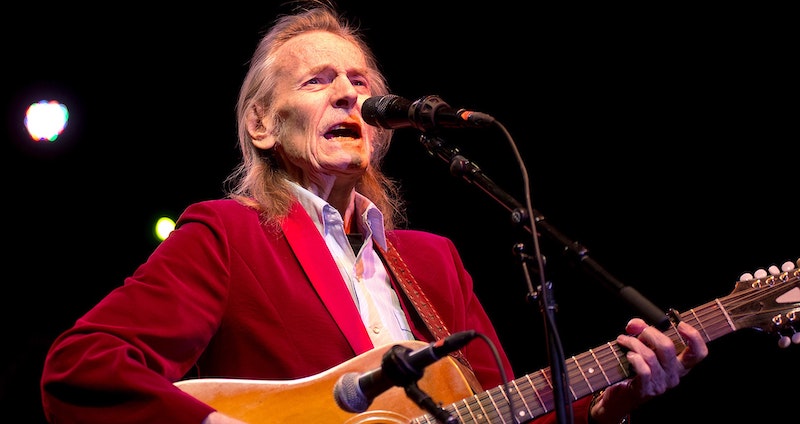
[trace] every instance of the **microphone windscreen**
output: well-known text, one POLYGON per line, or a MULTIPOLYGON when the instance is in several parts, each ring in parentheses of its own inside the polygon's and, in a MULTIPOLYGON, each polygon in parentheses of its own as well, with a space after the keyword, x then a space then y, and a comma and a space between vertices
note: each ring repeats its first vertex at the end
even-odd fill
POLYGON ((381 96, 374 96, 367 99, 363 102, 361 110, 362 116, 365 122, 370 125, 390 129, 411 127, 412 123, 409 119, 409 113, 412 103, 408 100, 392 94, 381 96))
POLYGON ((337 404, 340 408, 348 412, 365 412, 371 403, 362 392, 359 386, 359 374, 351 372, 343 375, 338 379, 334 387, 334 397, 337 404))

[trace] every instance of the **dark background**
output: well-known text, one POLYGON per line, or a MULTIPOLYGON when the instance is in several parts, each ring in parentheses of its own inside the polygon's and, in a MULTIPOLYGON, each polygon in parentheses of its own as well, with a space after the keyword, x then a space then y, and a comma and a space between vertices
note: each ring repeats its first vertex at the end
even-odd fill
MULTIPOLYGON (((411 99, 435 93, 451 105, 490 113, 508 129, 527 169, 532 204, 558 232, 589 250, 589 257, 624 284, 634 288, 659 307, 685 311, 731 293, 741 273, 798 259, 797 198, 796 30, 788 11, 761 6, 544 6, 503 2, 471 6, 464 2, 339 2, 349 16, 361 22, 395 94, 411 99)), ((122 5, 117 9, 82 10, 38 3, 0 18, 4 65, 2 156, 5 185, 4 328, 0 393, 4 415, 19 417, 18 422, 42 422, 38 383, 43 359, 51 340, 135 269, 156 245, 149 226, 160 213, 176 217, 188 203, 221 196, 222 181, 237 161, 233 106, 250 56, 260 35, 283 7, 226 2, 209 7, 166 11, 158 7, 122 5), (31 143, 22 125, 22 111, 31 102, 58 97, 70 108, 71 122, 57 143, 31 143)), ((415 130, 398 130, 385 169, 403 184, 411 226, 444 234, 456 241, 519 376, 548 366, 542 317, 535 302, 527 302, 522 270, 512 248, 517 242, 531 246, 530 236, 513 226, 507 210, 475 186, 449 174, 447 163, 428 154, 415 130)), ((710 342, 711 355, 677 388, 641 408, 636 422, 773 422, 795 410, 799 346, 778 349, 775 334, 747 329, 710 342)), ((581 353, 613 339, 636 311, 570 261, 557 244, 543 239, 548 279, 553 282, 560 334, 566 355, 581 353)), ((507 139, 497 129, 448 131, 443 137, 514 198, 523 201, 522 171, 507 139)))

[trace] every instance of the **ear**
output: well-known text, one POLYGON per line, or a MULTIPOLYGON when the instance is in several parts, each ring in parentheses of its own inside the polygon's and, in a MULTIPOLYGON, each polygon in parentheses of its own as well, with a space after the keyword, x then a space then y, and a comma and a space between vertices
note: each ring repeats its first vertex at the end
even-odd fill
POLYGON ((276 140, 272 126, 272 121, 265 115, 263 106, 258 105, 254 105, 247 111, 246 120, 247 130, 255 146, 260 149, 265 150, 271 149, 276 144, 276 140))

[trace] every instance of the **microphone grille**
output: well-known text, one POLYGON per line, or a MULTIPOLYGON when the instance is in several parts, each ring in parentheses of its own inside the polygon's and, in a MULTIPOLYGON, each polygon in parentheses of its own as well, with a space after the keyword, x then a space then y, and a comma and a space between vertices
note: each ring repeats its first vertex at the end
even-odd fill
POLYGON ((362 105, 362 116, 367 123, 374 126, 381 126, 382 118, 386 116, 386 110, 394 99, 399 96, 389 94, 391 95, 378 96, 374 96, 366 99, 362 105))
POLYGON ((353 372, 342 375, 337 381, 334 387, 334 397, 337 404, 340 408, 348 412, 353 412, 358 413, 366 411, 371 403, 362 392, 359 386, 359 374, 353 372))
POLYGON ((364 120, 367 124, 388 129, 393 129, 413 126, 408 117, 411 102, 397 95, 389 94, 381 96, 374 96, 366 99, 362 105, 361 113, 364 120))

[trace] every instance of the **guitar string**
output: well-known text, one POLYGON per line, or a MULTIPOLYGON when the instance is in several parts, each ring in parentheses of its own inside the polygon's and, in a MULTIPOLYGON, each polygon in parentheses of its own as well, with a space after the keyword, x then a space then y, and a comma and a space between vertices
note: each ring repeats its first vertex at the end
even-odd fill
MULTIPOLYGON (((605 363, 619 363, 622 350, 613 343, 592 350, 583 354, 577 355, 570 359, 575 362, 569 367, 570 371, 568 373, 572 381, 585 382, 585 392, 574 393, 577 387, 573 386, 573 397, 576 399, 597 389, 586 376, 586 372, 582 370, 581 363, 585 363, 589 356, 592 355, 587 371, 594 368, 593 362, 603 371, 603 380, 604 387, 614 382, 619 381, 627 375, 627 371, 622 372, 616 371, 613 382, 609 381, 608 373, 603 365, 605 363), (613 362, 608 359, 613 357, 613 362), (606 347, 611 345, 611 348, 606 347)), ((538 391, 535 392, 540 404, 542 413, 547 411, 546 405, 552 398, 552 386, 545 377, 540 377, 538 383, 547 384, 548 388, 544 395, 538 391), (546 399, 542 400, 543 396, 546 399)), ((517 392, 521 397, 527 413, 537 417, 536 412, 532 411, 526 400, 531 397, 525 395, 531 391, 524 389, 520 391, 518 388, 519 379, 512 382, 517 386, 517 392)), ((481 396, 476 397, 477 404, 481 407, 484 415, 488 414, 483 407, 487 399, 493 404, 495 404, 491 391, 481 401, 481 396)), ((502 415, 511 414, 506 405, 499 410, 502 415)), ((465 400, 465 405, 472 416, 472 410, 465 400)), ((530 386, 535 391, 536 382, 534 381, 530 386)), ((542 371, 543 375, 549 373, 549 368, 542 371)), ((668 332, 674 336, 678 333, 673 330, 668 332)), ((707 307, 699 307, 698 310, 710 309, 707 307)), ((600 374, 590 374, 594 377, 600 377, 600 374)), ((627 366, 626 360, 622 365, 627 366)), ((714 315, 719 317, 719 312, 714 315)), ((702 313, 694 315, 704 315, 702 313)), ((724 320, 719 321, 724 323, 724 320)), ((505 397, 504 393, 501 394, 505 397)))
MULTIPOLYGON (((622 350, 614 343, 608 344, 571 358, 574 363, 570 364, 568 374, 572 381, 585 382, 585 395, 596 389, 581 367, 581 362, 592 356, 588 369, 593 368, 592 361, 603 371, 604 385, 618 381, 624 378, 627 372, 623 373, 618 371, 611 382, 603 364, 607 362, 612 364, 621 362, 620 357, 622 350), (608 360, 613 357, 613 361, 608 360)), ((516 391, 520 396, 528 414, 533 417, 538 416, 536 412, 547 413, 547 406, 552 399, 552 386, 546 377, 529 377, 529 379, 539 380, 541 386, 547 385, 547 390, 536 390, 537 382, 531 381, 530 390, 525 389, 519 390, 519 379, 512 381, 517 387, 516 391), (525 396, 533 390, 540 404, 536 411, 531 411, 530 407, 526 401, 531 396, 525 396)), ((718 307, 713 302, 699 307, 692 311, 692 316, 686 321, 696 321, 695 328, 704 320, 700 317, 713 313, 713 317, 720 317, 722 313, 712 311, 718 307)), ((493 406, 497 405, 492 396, 493 390, 475 396, 475 402, 481 409, 480 417, 492 416, 484 407, 488 400, 493 406)), ((705 328, 716 327, 720 322, 728 326, 725 319, 718 319, 713 323, 707 318, 705 328)), ((511 413, 506 403, 501 407, 496 407, 502 417, 511 413)), ((463 402, 471 419, 477 419, 473 413, 469 403, 465 399, 463 402)), ((674 339, 678 332, 674 328, 666 332, 674 339)), ((573 387, 573 398, 579 398, 583 395, 574 393, 575 387, 573 387)), ((549 373, 549 368, 540 371, 545 376, 549 373)), ((459 408, 455 408, 456 415, 463 416, 459 408)), ((731 332, 729 328, 723 333, 731 332)), ((591 374, 596 377, 600 374, 591 374)), ((499 392, 505 397, 504 392, 499 392)), ((679 337, 676 343, 680 343, 679 337)), ((715 330, 712 334, 717 334, 715 330)), ((626 366, 627 362, 622 362, 626 366)))

